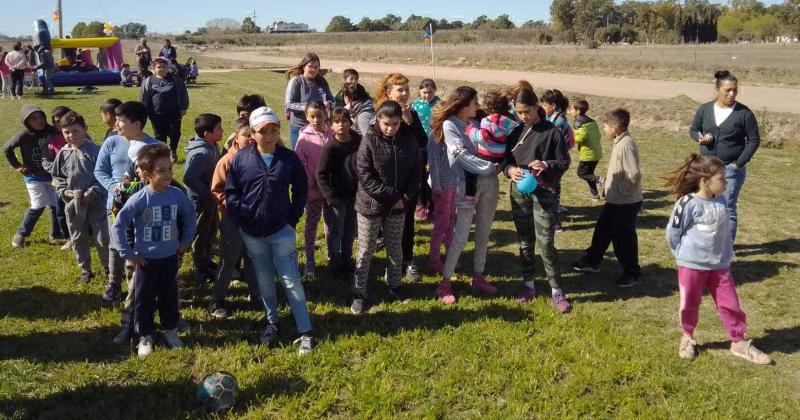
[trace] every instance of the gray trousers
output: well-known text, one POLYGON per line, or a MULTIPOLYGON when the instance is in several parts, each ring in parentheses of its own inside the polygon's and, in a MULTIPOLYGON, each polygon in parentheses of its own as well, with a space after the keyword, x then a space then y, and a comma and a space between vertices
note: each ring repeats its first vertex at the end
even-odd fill
POLYGON ((239 229, 227 213, 222 213, 219 225, 219 244, 218 249, 220 261, 214 284, 213 296, 216 301, 222 302, 227 298, 232 277, 238 263, 244 252, 245 263, 243 269, 243 276, 250 289, 251 296, 257 296, 259 292, 257 283, 252 269, 252 265, 249 261, 249 257, 245 251, 244 246, 239 229))
POLYGON ((110 241, 109 230, 109 226, 104 218, 105 208, 97 208, 93 202, 84 217, 77 216, 72 212, 67 212, 66 217, 72 243, 72 248, 77 260, 78 265, 83 273, 92 273, 91 260, 91 246, 94 246, 105 272, 109 272, 109 245, 110 241))
POLYGON ((371 261, 377 248, 377 240, 381 229, 388 258, 387 279, 390 289, 401 286, 403 256, 401 243, 403 232, 405 214, 401 214, 385 216, 365 216, 357 213, 358 237, 358 247, 356 259, 356 268, 354 278, 353 294, 358 297, 367 298, 367 283, 371 261))

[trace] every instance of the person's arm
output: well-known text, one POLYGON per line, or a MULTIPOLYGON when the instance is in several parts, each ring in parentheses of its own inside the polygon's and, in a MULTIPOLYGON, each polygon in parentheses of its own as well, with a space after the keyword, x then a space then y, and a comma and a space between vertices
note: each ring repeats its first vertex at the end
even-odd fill
POLYGON ((243 157, 237 154, 231 162, 231 166, 229 170, 224 190, 225 196, 225 203, 229 216, 235 220, 239 219, 242 194, 242 189, 239 180, 239 166, 237 160, 243 157))
POLYGON ((127 240, 126 231, 135 218, 135 215, 140 213, 142 204, 145 204, 145 200, 141 199, 142 194, 137 193, 130 197, 116 216, 111 229, 111 248, 117 250, 122 258, 129 260, 136 256, 135 252, 130 246, 127 240))
POLYGON ((358 129, 362 137, 366 137, 367 133, 369 132, 370 126, 370 120, 374 114, 369 112, 363 112, 357 116, 357 123, 358 129))
POLYGON ((329 85, 326 82, 324 86, 324 91, 326 96, 326 100, 325 102, 330 108, 331 110, 336 104, 336 96, 334 95, 330 89, 329 85))
POLYGON ((453 155, 464 170, 477 175, 490 175, 496 172, 497 165, 489 161, 477 157, 470 153, 462 144, 462 136, 454 124, 450 123, 449 121, 445 121, 443 126, 444 136, 444 140, 447 146, 447 153, 453 155))
POLYGON ((550 160, 545 161, 547 168, 545 170, 559 174, 566 172, 570 165, 571 160, 567 143, 560 136, 561 132, 556 133, 554 130, 550 140, 551 144, 554 145, 555 158, 550 160))
POLYGON ((152 93, 150 88, 151 82, 150 76, 148 77, 142 82, 139 96, 138 101, 145 105, 149 112, 151 109, 151 99, 152 93))
POLYGON ((680 198, 674 207, 666 229, 666 239, 669 247, 673 253, 675 253, 685 232, 689 229, 692 219, 688 205, 691 196, 687 195, 680 198))
POLYGON ((588 136, 588 132, 585 126, 583 125, 573 130, 575 142, 578 148, 585 147, 587 142, 588 136))
POLYGON ((372 150, 368 145, 367 138, 360 145, 357 157, 357 170, 360 185, 370 197, 388 206, 393 205, 403 197, 392 187, 383 183, 374 167, 374 160, 372 150))
POLYGON ((747 111, 744 117, 744 126, 746 134, 746 144, 744 149, 734 163, 738 169, 745 166, 749 162, 760 145, 760 133, 757 121, 752 111, 748 110, 747 111))
POLYGON ((105 141, 100 149, 94 171, 95 179, 105 188, 108 193, 112 193, 117 184, 117 183, 113 178, 113 169, 111 165, 111 160, 109 148, 110 141, 105 141))
POLYGON ((308 192, 308 180, 305 169, 298 159, 297 159, 292 156, 290 151, 290 158, 294 158, 294 163, 291 168, 292 168, 291 181, 290 180, 291 190, 290 216, 289 223, 293 229, 295 228, 303 214, 307 200, 308 192))
POLYGON ((198 195, 200 203, 207 204, 214 201, 209 188, 205 186, 203 181, 204 177, 204 167, 203 157, 194 154, 190 156, 185 165, 185 169, 183 183, 193 192, 198 195))
POLYGON ((626 187, 628 187, 639 184, 641 177, 638 154, 632 143, 628 143, 628 145, 621 149, 621 159, 623 172, 627 183, 626 187))
POLYGON ((440 145, 436 144, 432 134, 430 135, 428 143, 428 154, 427 161, 431 187, 432 192, 439 192, 442 190, 440 183, 441 172, 443 169, 439 160, 439 156, 441 155, 440 145))
MULTIPOLYGON (((327 203, 331 206, 337 206, 341 203, 337 196, 336 198, 333 182, 333 175, 330 160, 331 162, 331 155, 332 147, 323 147, 321 153, 316 175, 317 183, 327 203)), ((336 141, 335 139, 331 141, 336 141)))
POLYGON ((188 90, 183 80, 177 77, 174 77, 178 95, 178 105, 180 112, 181 116, 185 115, 190 105, 188 90))
POLYGON ((42 159, 41 163, 44 170, 52 174, 53 166, 55 158, 55 153, 54 153, 52 140, 42 147, 42 159))
POLYGON ((4 148, 4 153, 7 160, 10 165, 13 169, 18 170, 24 166, 19 162, 19 161, 14 150, 20 146, 20 136, 15 134, 9 141, 5 143, 4 148))
POLYGON ((286 96, 285 101, 285 108, 292 111, 305 111, 306 102, 302 102, 301 91, 301 85, 302 81, 298 78, 303 76, 296 76, 290 80, 287 86, 286 96))
POLYGON ((509 170, 513 168, 517 168, 517 163, 512 151, 520 139, 524 125, 520 124, 507 136, 506 143, 506 150, 503 161, 499 164, 503 173, 507 178, 511 178, 509 170))
POLYGON ((182 224, 181 229, 179 229, 180 235, 180 242, 178 250, 180 252, 188 250, 191 246, 192 242, 197 234, 196 215, 194 207, 191 201, 186 195, 182 193, 175 194, 178 200, 180 216, 178 219, 182 224))
POLYGON ((492 134, 486 129, 480 127, 473 124, 467 124, 466 132, 467 136, 473 141, 477 143, 478 142, 484 142, 488 139, 492 139, 492 134))
POLYGON ((703 125, 703 121, 705 105, 701 105, 697 110, 689 129, 689 137, 696 142, 699 142, 704 135, 702 125, 703 125))
POLYGON ((55 185, 56 192, 58 196, 62 201, 67 202, 73 198, 66 195, 68 190, 67 179, 66 175, 63 172, 63 153, 59 153, 56 157, 53 163, 52 168, 51 174, 55 185))
POLYGON ((420 179, 422 175, 422 153, 418 148, 414 148, 415 150, 416 158, 411 166, 411 172, 407 180, 403 193, 403 197, 405 208, 410 208, 416 202, 420 187, 420 179))
POLYGON ((222 212, 227 211, 226 207, 225 192, 227 173, 227 169, 224 161, 220 160, 215 167, 212 177, 211 188, 211 194, 222 212))

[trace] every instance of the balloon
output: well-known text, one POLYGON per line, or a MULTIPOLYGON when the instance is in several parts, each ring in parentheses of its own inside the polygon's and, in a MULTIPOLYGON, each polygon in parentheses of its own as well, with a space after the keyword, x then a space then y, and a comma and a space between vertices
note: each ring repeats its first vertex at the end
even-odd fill
POLYGON ((538 181, 534 175, 529 171, 525 171, 524 175, 517 184, 517 188, 520 192, 524 194, 528 194, 532 193, 537 189, 538 185, 538 181))

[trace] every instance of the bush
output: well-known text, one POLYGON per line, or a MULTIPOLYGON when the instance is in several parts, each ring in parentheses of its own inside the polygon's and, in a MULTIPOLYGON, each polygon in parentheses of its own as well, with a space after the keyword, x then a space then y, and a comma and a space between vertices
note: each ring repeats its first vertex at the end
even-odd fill
POLYGON ((600 47, 600 43, 597 40, 593 39, 586 39, 583 44, 585 48, 590 49, 597 49, 600 47))

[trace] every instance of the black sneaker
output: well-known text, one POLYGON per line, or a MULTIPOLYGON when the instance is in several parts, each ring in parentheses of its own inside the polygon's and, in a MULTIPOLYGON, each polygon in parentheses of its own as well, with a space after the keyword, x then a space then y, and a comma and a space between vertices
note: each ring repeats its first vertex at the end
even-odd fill
POLYGON ((350 309, 352 314, 358 315, 362 314, 366 308, 366 302, 365 298, 355 297, 352 302, 350 309))
POLYGON ((107 303, 113 303, 119 301, 121 297, 121 291, 118 285, 117 285, 110 282, 106 284, 106 288, 102 297, 103 301, 107 303))
POLYGON ((390 288, 388 294, 390 302, 402 303, 403 304, 410 302, 411 299, 406 296, 401 287, 397 287, 393 288, 390 288))
POLYGON ((82 272, 77 281, 79 285, 85 285, 89 283, 93 277, 93 273, 89 272, 82 272))
POLYGON ((626 274, 624 274, 618 278, 616 282, 616 286, 623 288, 631 287, 639 283, 639 279, 638 277, 626 274))
POLYGON ((269 347, 273 345, 273 343, 277 340, 279 333, 279 326, 275 324, 268 324, 264 329, 261 334, 259 339, 261 344, 269 347))
POLYGON ((131 328, 123 327, 120 331, 112 340, 113 344, 120 345, 128 344, 132 337, 132 333, 131 328))
POLYGON ((228 312, 224 305, 224 302, 220 301, 215 301, 211 303, 208 309, 209 313, 213 318, 220 319, 224 319, 228 317, 228 312))
POLYGON ((588 273, 598 273, 601 271, 598 265, 590 265, 580 260, 572 264, 572 269, 576 271, 588 273))

